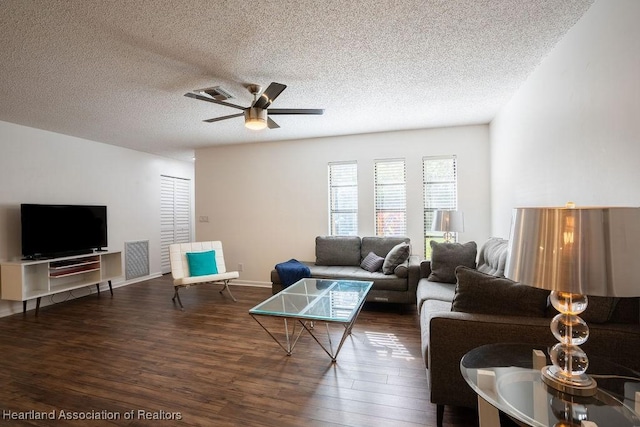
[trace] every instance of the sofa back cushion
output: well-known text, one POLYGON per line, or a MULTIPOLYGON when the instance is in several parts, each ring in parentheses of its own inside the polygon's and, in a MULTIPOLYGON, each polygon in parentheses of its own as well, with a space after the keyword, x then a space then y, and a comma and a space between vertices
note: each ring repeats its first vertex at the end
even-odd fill
MULTIPOLYGON (((619 323, 640 324, 640 298, 636 297, 631 298, 618 298, 612 314, 609 319, 612 323, 619 323)), ((589 304, 591 304, 591 297, 589 297, 589 304)))
POLYGON ((410 239, 405 237, 362 237, 361 244, 361 251, 360 256, 362 261, 371 251, 380 257, 385 258, 391 249, 400 243, 410 243, 410 239))
POLYGON ((426 278, 430 281, 448 283, 456 283, 456 275, 455 271, 458 266, 464 266, 472 268, 476 267, 477 244, 473 241, 462 244, 458 243, 437 243, 431 239, 430 244, 432 250, 431 259, 431 274, 426 278))
POLYGON ((316 265, 329 266, 359 266, 362 260, 361 255, 361 241, 360 237, 354 236, 316 236, 316 265))
POLYGON ((504 277, 504 272, 506 264, 506 260, 508 251, 508 240, 495 237, 492 237, 485 242, 480 249, 478 255, 477 270, 484 273, 500 277, 504 277))
POLYGON ((460 312, 515 316, 544 317, 547 305, 547 301, 550 291, 528 286, 503 277, 497 277, 463 266, 456 267, 457 284, 451 310, 460 312))

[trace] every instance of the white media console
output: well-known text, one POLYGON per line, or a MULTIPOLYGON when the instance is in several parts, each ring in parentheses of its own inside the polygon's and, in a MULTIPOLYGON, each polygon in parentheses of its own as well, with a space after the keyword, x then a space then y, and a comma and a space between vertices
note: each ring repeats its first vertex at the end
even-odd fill
POLYGON ((118 251, 109 251, 50 259, 7 261, 0 263, 0 290, 1 300, 23 301, 23 312, 26 312, 27 300, 36 299, 36 316, 38 312, 41 297, 92 285, 96 285, 98 292, 100 291, 99 284, 107 281, 112 295, 111 280, 122 276, 122 253, 118 251))

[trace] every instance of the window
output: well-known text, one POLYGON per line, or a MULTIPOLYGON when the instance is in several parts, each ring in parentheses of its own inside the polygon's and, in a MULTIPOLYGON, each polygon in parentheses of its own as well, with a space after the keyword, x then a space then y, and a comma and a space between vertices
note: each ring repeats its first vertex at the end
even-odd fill
MULTIPOLYGON (((433 218, 435 210, 457 210, 457 166, 456 155, 443 157, 427 157, 423 158, 423 183, 425 254, 426 259, 431 259, 431 249, 429 244, 429 240, 444 241, 442 232, 431 231, 433 218)), ((455 238, 457 241, 457 234, 455 238)))
POLYGON ((357 219, 358 211, 358 203, 357 166, 357 162, 329 163, 329 235, 357 235, 358 231, 358 223, 357 219))
POLYGON ((377 236, 406 236, 406 182, 405 163, 404 159, 396 160, 379 160, 375 162, 375 210, 376 232, 377 236))

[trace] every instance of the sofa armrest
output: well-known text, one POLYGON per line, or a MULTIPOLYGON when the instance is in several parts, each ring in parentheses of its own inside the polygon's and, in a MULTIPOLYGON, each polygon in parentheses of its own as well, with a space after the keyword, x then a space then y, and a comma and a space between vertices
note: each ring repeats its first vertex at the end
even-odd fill
POLYGON ((428 277, 431 273, 431 271, 430 260, 422 260, 420 263, 420 278, 428 278, 428 277))
POLYGON ((408 260, 408 273, 407 278, 408 282, 407 284, 408 288, 408 292, 415 296, 417 289, 418 283, 420 279, 420 265, 421 263, 419 255, 411 255, 408 260))
POLYGON ((474 407, 478 398, 460 374, 460 360, 469 351, 482 345, 495 343, 512 342, 526 343, 539 346, 552 344, 555 340, 549 328, 549 319, 545 318, 489 315, 458 312, 442 312, 430 313, 428 340, 428 372, 431 402, 435 404, 474 407))
MULTIPOLYGON (((557 342, 549 328, 550 318, 542 317, 508 316, 439 311, 434 313, 427 313, 424 308, 422 314, 430 317, 428 324, 428 376, 432 403, 446 405, 475 406, 477 398, 460 373, 460 360, 466 353, 475 348, 486 344, 516 342, 538 346, 550 346, 557 342)), ((637 356, 640 346, 640 331, 636 325, 626 324, 603 323, 591 325, 588 341, 580 347, 594 360, 590 362, 597 363, 597 358, 615 363, 637 371, 640 367, 640 361, 637 356)))

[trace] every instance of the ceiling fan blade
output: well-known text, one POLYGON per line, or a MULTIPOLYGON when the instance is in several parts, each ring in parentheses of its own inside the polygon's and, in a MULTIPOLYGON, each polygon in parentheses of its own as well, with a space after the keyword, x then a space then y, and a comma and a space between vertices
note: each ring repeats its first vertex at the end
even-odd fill
POLYGON ((236 113, 238 114, 229 115, 215 118, 204 120, 202 121, 209 123, 215 122, 232 118, 244 116, 244 113, 236 113))
POLYGON ((212 98, 207 97, 197 94, 189 92, 184 95, 184 96, 196 99, 213 103, 230 107, 238 109, 245 110, 246 108, 238 105, 222 101, 219 101, 212 98))
POLYGON ((283 84, 272 82, 267 88, 260 96, 252 106, 255 107, 264 109, 268 108, 271 104, 281 93, 287 86, 283 84))
POLYGON ((271 115, 288 115, 286 114, 293 115, 321 115, 324 113, 324 109, 269 109, 268 112, 271 115))
POLYGON ((273 129, 280 128, 280 126, 274 121, 269 117, 268 116, 267 124, 269 129, 273 129))

